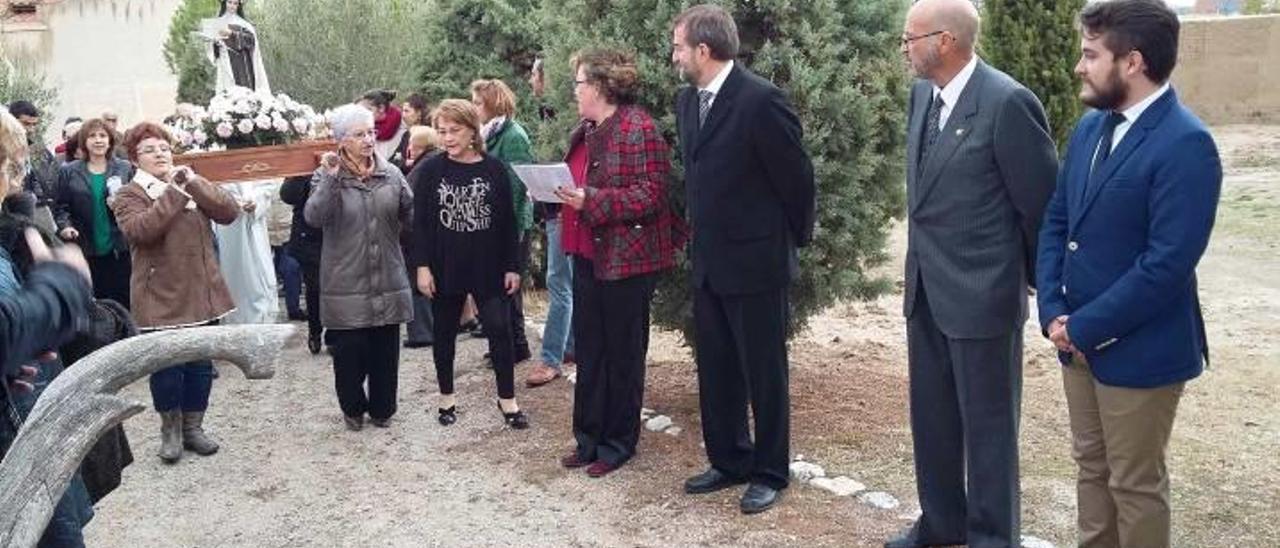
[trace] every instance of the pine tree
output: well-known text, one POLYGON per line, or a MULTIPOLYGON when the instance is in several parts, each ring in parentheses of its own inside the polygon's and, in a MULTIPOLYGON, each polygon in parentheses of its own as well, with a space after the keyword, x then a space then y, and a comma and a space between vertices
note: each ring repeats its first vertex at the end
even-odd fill
POLYGON ((1044 105, 1055 140, 1063 147, 1083 108, 1078 98, 1080 84, 1072 71, 1080 55, 1076 20, 1086 0, 1063 0, 1052 2, 1037 0, 985 0, 983 4, 984 20, 980 49, 982 57, 991 65, 1007 73, 1035 93, 1044 105))
MULTIPOLYGON (((903 193, 902 150, 904 135, 905 76, 896 45, 905 5, 897 0, 740 0, 719 2, 733 13, 742 39, 740 61, 781 87, 790 97, 803 123, 806 146, 814 161, 818 187, 818 223, 813 244, 801 252, 801 276, 792 290, 792 333, 802 327, 811 316, 841 299, 872 297, 888 290, 888 281, 871 276, 871 268, 888 260, 884 248, 889 220, 902 214, 903 193)), ((639 103, 651 112, 671 144, 676 145, 673 102, 680 83, 670 63, 671 21, 689 2, 670 0, 567 0, 545 3, 539 14, 546 60, 548 99, 558 112, 573 113, 568 58, 574 51, 587 46, 617 46, 636 52, 642 79, 639 103)), ((692 314, 686 261, 662 281, 653 306, 654 319, 661 326, 688 331, 692 314)), ((574 116, 566 113, 540 129, 543 158, 562 153, 574 116)), ((680 187, 672 193, 681 199, 685 192, 680 187)))

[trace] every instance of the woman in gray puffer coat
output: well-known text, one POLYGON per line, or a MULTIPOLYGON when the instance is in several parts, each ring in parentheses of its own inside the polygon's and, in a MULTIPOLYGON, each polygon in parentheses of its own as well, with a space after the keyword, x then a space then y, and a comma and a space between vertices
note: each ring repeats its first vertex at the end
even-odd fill
POLYGON ((329 121, 339 148, 325 155, 312 180, 312 188, 304 213, 307 223, 324 231, 320 263, 320 319, 327 331, 334 363, 336 393, 349 430, 362 430, 366 413, 374 426, 386 427, 395 412, 401 324, 413 319, 410 286, 399 242, 400 229, 411 225, 413 196, 400 171, 374 153, 375 131, 372 113, 357 105, 347 105, 334 110, 329 121))

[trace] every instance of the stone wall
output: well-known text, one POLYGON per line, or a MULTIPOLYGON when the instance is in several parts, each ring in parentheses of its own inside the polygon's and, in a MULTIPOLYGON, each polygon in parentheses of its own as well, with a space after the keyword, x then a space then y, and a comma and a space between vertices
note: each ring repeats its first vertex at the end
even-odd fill
POLYGON ((1197 114, 1209 124, 1244 123, 1280 123, 1280 15, 1221 18, 1188 18, 1182 20, 1179 61, 1172 78, 1181 98, 1197 114))

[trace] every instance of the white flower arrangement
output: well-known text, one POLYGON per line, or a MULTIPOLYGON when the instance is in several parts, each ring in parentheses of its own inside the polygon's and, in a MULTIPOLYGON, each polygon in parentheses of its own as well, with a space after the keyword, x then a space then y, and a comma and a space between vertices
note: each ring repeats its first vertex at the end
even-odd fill
POLYGON ((196 106, 186 108, 165 122, 183 151, 229 149, 284 144, 295 141, 319 137, 317 132, 323 125, 323 118, 312 107, 298 102, 284 94, 275 95, 261 94, 244 87, 234 87, 213 97, 206 109, 196 106))

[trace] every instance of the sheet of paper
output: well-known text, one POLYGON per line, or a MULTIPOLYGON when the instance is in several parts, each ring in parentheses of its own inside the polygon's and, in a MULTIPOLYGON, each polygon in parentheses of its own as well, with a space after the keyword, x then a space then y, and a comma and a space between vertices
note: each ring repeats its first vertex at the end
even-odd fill
POLYGON ((516 174, 526 186, 534 200, 549 203, 562 203, 563 201, 554 195, 555 189, 561 187, 573 187, 574 183, 567 164, 563 163, 537 164, 513 165, 512 167, 516 174))

